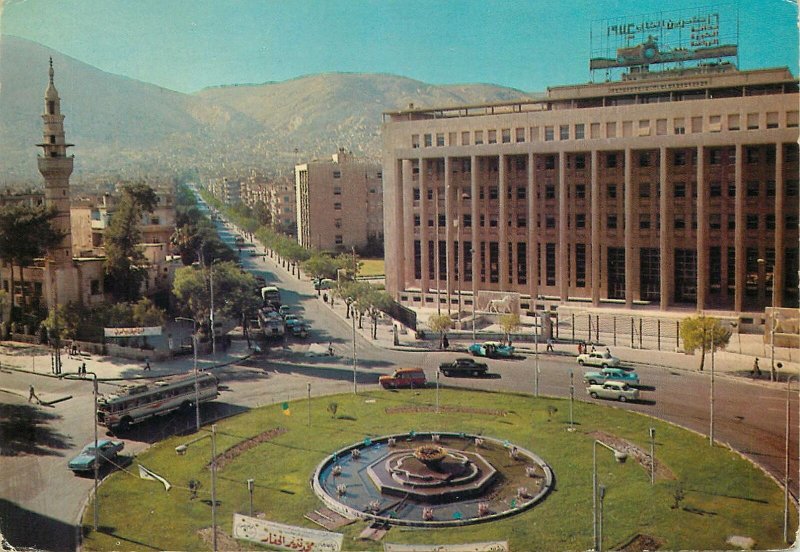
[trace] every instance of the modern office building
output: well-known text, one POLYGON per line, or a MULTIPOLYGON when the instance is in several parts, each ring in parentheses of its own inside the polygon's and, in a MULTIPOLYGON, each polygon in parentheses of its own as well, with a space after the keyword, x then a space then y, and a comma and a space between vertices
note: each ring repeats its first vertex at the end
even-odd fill
POLYGON ((295 165, 295 183, 298 241, 306 248, 317 248, 325 250, 338 250, 367 247, 383 241, 383 200, 381 167, 379 163, 358 158, 341 149, 329 159, 295 165))
POLYGON ((473 292, 490 291, 518 294, 522 310, 562 303, 633 308, 720 310, 744 318, 769 306, 798 306, 798 82, 786 68, 739 71, 726 62, 661 72, 631 72, 619 81, 550 88, 544 97, 529 101, 435 109, 412 109, 385 113, 383 129, 384 208, 387 291, 407 305, 428 307, 462 300, 469 306, 473 292))

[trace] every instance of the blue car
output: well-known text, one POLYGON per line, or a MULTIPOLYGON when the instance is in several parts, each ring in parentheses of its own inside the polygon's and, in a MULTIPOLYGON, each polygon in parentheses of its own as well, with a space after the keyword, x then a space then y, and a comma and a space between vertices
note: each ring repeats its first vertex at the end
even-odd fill
POLYGON ((468 347, 468 351, 471 355, 492 358, 509 358, 513 357, 514 351, 514 346, 506 345, 496 341, 488 341, 483 343, 474 343, 468 347))
POLYGON ((608 381, 622 381, 631 384, 639 384, 639 377, 635 372, 626 370, 619 368, 605 368, 596 372, 587 372, 584 376, 584 382, 591 384, 602 384, 608 381))
MULTIPOLYGON (((75 472, 88 472, 94 470, 95 454, 95 449, 94 442, 85 445, 77 456, 70 460, 68 464, 69 469, 75 472)), ((98 440, 98 452, 97 457, 99 461, 99 467, 116 457, 119 452, 124 449, 124 442, 106 439, 98 440)))

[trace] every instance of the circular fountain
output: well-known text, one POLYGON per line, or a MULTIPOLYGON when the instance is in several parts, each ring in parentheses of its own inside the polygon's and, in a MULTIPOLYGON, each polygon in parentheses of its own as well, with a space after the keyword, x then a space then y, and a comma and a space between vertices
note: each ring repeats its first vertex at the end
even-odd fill
POLYGON ((549 466, 535 454, 504 441, 460 433, 418 433, 412 432, 363 441, 340 450, 326 458, 316 469, 312 483, 315 493, 332 509, 345 515, 380 520, 399 525, 442 526, 467 524, 499 518, 526 510, 544 498, 552 486, 553 478, 549 466))

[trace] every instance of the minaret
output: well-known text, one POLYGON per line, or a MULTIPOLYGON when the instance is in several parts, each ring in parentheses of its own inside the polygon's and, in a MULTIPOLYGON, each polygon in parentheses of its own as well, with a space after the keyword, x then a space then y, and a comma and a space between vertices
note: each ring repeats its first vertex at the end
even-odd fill
POLYGON ((43 142, 36 145, 43 148, 43 153, 38 156, 38 168, 45 181, 45 206, 56 208, 57 215, 50 224, 65 236, 60 244, 47 252, 47 259, 56 266, 72 263, 72 252, 70 208, 69 178, 73 170, 73 156, 67 156, 67 148, 73 145, 66 143, 63 123, 64 117, 60 110, 60 99, 53 80, 54 75, 53 62, 50 57, 49 83, 45 93, 45 111, 42 116, 43 122, 43 142))

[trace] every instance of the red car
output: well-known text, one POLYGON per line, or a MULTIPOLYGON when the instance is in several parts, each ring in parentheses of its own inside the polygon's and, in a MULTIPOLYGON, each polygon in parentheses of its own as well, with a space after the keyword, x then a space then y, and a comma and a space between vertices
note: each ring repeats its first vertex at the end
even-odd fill
POLYGON ((386 375, 379 378, 379 383, 385 388, 418 388, 425 387, 427 382, 425 374, 423 370, 419 368, 402 368, 397 370, 390 376, 386 375))

